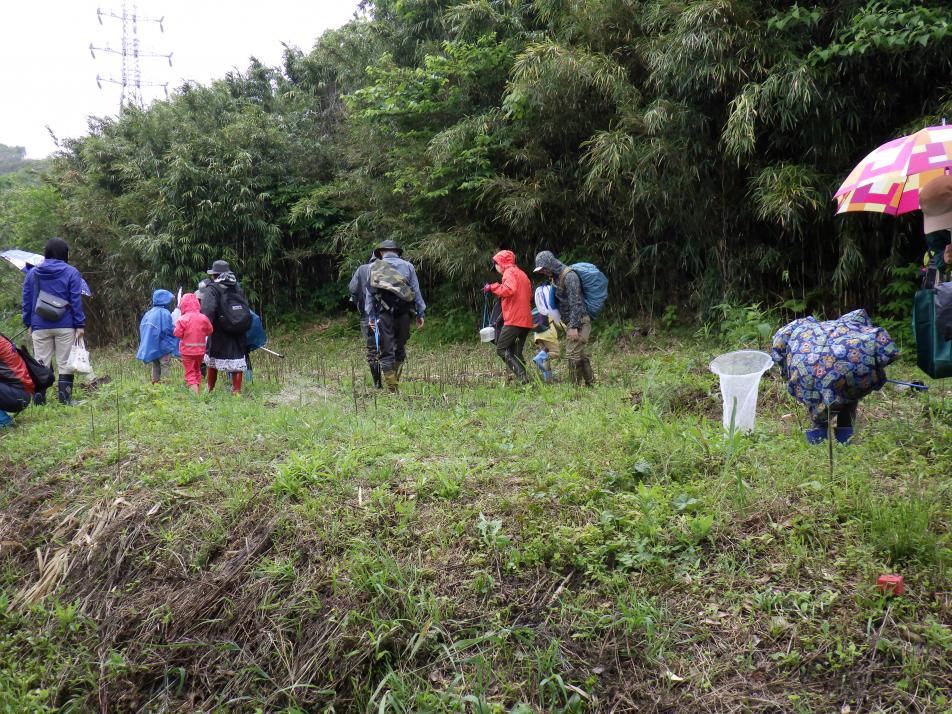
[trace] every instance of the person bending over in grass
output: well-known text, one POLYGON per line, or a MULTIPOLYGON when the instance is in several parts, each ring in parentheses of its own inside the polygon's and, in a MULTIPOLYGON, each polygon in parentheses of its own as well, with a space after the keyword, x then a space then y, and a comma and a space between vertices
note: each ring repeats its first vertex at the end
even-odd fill
POLYGON ((34 392, 34 384, 24 361, 17 352, 14 343, 4 335, 0 333, 0 429, 12 425, 12 418, 9 413, 18 413, 27 407, 31 402, 34 392))
POLYGON ((205 356, 206 348, 206 338, 213 334, 214 329, 210 321, 200 310, 199 301, 193 293, 186 293, 182 298, 180 307, 182 315, 174 329, 174 334, 180 341, 180 350, 185 372, 185 381, 188 388, 199 395, 202 381, 201 366, 205 356))
POLYGON ((136 358, 151 366, 151 383, 156 384, 167 376, 171 357, 179 357, 179 342, 173 334, 174 327, 172 313, 175 298, 169 290, 159 289, 154 291, 152 298, 152 306, 143 316, 140 322, 140 343, 136 358))

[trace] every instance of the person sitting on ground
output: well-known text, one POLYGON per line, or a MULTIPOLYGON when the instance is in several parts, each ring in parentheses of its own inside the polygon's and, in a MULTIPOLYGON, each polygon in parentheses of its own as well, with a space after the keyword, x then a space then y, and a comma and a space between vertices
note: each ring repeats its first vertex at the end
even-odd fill
POLYGON ((360 265, 354 273, 349 284, 349 290, 352 302, 356 304, 360 317, 360 327, 366 350, 366 357, 374 386, 379 389, 383 387, 381 370, 375 332, 368 327, 369 317, 366 308, 364 297, 369 283, 371 270, 373 262, 377 260, 376 256, 372 254, 368 263, 360 265))
POLYGON ((209 339, 204 361, 207 368, 208 392, 212 391, 216 385, 219 372, 227 372, 232 374, 232 395, 240 395, 244 372, 247 366, 245 335, 251 324, 251 310, 235 275, 226 261, 217 259, 207 272, 213 279, 202 291, 201 310, 213 325, 214 331, 209 339), (235 319, 244 316, 242 320, 235 319))
POLYGON ((200 394, 202 379, 201 366, 205 356, 207 339, 214 331, 212 324, 206 315, 201 312, 199 301, 193 293, 186 293, 182 298, 180 307, 182 314, 174 329, 174 336, 180 339, 180 349, 185 375, 185 382, 187 387, 196 394, 200 394))
POLYGON ((495 341, 497 354, 503 361, 519 382, 523 384, 528 382, 523 355, 525 341, 534 324, 531 311, 532 288, 528 277, 516 264, 515 254, 509 250, 501 250, 493 256, 494 269, 502 276, 502 281, 484 285, 483 292, 492 293, 501 299, 503 319, 503 327, 495 341))
MULTIPOLYGON (((74 380, 73 370, 68 365, 71 350, 74 344, 83 338, 85 329, 85 317, 82 300, 83 279, 79 271, 68 263, 69 246, 62 238, 54 237, 47 242, 44 249, 44 261, 26 274, 22 291, 22 318, 32 337, 33 351, 36 360, 53 369, 55 359, 58 376, 58 398, 61 404, 71 405, 74 380)), ((33 402, 40 405, 47 401, 44 389, 35 393, 33 402)))
POLYGON ((561 315, 567 329, 566 357, 573 382, 578 385, 584 381, 586 386, 592 386, 594 382, 594 373, 586 348, 591 335, 592 325, 591 319, 587 312, 580 279, 574 271, 557 259, 551 251, 542 251, 536 255, 534 272, 543 274, 553 283, 556 301, 559 306, 561 315))
POLYGON ((406 354, 405 345, 409 338, 411 313, 415 312, 417 328, 423 328, 426 305, 421 293, 415 267, 401 257, 403 252, 393 240, 384 240, 373 253, 378 259, 373 263, 369 282, 365 291, 365 307, 368 318, 368 327, 372 330, 377 330, 380 347, 380 363, 383 380, 389 392, 397 392, 406 354))
POLYGON ((174 326, 172 314, 175 298, 169 290, 159 289, 152 294, 152 306, 143 316, 140 322, 140 343, 136 358, 151 366, 151 382, 156 385, 167 376, 172 357, 179 357, 179 341, 173 334, 174 326))
POLYGON ((11 426, 13 422, 11 414, 19 413, 29 405, 34 395, 34 384, 31 378, 26 364, 17 351, 14 344, 7 336, 0 333, 0 428, 11 426))

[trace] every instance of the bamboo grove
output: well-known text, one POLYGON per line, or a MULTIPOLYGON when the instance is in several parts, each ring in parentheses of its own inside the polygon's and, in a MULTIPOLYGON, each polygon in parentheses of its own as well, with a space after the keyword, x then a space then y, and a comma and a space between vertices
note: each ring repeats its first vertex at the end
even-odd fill
POLYGON ((281 68, 252 64, 207 86, 188 84, 146 109, 125 107, 117 117, 91 119, 87 136, 67 140, 41 186, 25 186, 17 200, 1 202, 3 242, 39 243, 38 227, 57 230, 73 244, 77 262, 97 291, 94 309, 108 338, 128 327, 153 286, 189 286, 212 259, 222 257, 234 263, 254 300, 268 314, 337 309, 346 299, 342 281, 380 238, 396 238, 417 262, 437 312, 468 311, 498 247, 512 247, 525 262, 540 248, 600 264, 613 281, 613 309, 627 314, 657 312, 672 304, 703 319, 720 302, 753 300, 811 311, 884 305, 893 272, 922 256, 918 217, 833 216, 832 191, 858 160, 882 142, 952 116, 952 7, 937 0, 826 0, 809 4, 753 0, 366 0, 351 23, 322 35, 309 53, 288 48, 281 68), (42 203, 46 219, 36 222, 34 200, 42 203))

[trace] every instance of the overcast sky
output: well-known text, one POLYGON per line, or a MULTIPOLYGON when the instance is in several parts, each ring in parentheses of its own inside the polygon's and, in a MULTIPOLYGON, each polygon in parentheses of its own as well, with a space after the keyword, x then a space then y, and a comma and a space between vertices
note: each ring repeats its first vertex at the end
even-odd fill
MULTIPOLYGON (((60 139, 87 133, 86 116, 114 115, 118 110, 120 86, 103 82, 103 89, 98 89, 95 76, 121 78, 121 56, 98 51, 94 61, 88 46, 121 48, 121 21, 105 18, 100 26, 96 8, 122 15, 123 0, 0 0, 0 24, 3 28, 0 47, 0 143, 26 147, 28 158, 42 158, 57 149, 45 128, 47 124, 60 139)), ((282 42, 308 50, 325 30, 340 26, 352 17, 359 0, 136 0, 126 0, 128 15, 135 4, 139 16, 164 18, 162 33, 156 23, 139 21, 140 52, 173 53, 171 69, 166 59, 140 58, 143 81, 168 82, 170 90, 188 79, 207 83, 234 68, 245 70, 252 55, 268 65, 281 64, 282 42)), ((164 96, 162 88, 142 89, 146 100, 164 96)))

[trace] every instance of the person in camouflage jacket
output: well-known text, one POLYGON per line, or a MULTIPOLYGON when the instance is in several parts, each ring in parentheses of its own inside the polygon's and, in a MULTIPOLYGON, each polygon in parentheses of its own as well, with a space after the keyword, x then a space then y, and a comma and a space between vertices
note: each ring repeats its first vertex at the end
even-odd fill
POLYGON ((577 384, 584 382, 588 387, 594 384, 594 373, 586 348, 591 336, 592 323, 590 317, 587 313, 580 279, 574 271, 556 258, 551 251, 542 251, 536 255, 534 273, 541 274, 550 279, 554 287, 556 301, 567 332, 566 357, 573 382, 577 384))

